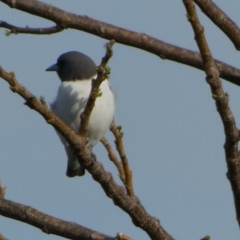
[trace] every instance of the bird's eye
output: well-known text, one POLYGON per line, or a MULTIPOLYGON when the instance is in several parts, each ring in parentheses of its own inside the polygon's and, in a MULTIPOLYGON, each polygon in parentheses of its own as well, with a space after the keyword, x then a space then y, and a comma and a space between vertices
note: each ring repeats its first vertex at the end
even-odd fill
POLYGON ((59 68, 63 68, 65 64, 65 62, 63 61, 59 61, 58 64, 59 68))

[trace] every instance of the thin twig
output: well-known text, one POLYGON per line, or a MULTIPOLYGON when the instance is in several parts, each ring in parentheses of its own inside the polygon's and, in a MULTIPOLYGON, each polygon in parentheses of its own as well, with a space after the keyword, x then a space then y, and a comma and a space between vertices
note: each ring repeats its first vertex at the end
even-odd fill
POLYGON ((92 175, 93 179, 99 183, 108 197, 112 199, 114 203, 118 206, 130 216, 135 226, 139 227, 145 231, 149 236, 153 240, 173 240, 170 234, 165 231, 160 224, 159 220, 152 216, 148 214, 136 196, 130 197, 126 194, 124 189, 121 186, 117 185, 112 176, 111 173, 105 171, 101 163, 95 160, 92 155, 90 151, 86 146, 86 143, 73 131, 52 113, 47 107, 47 106, 40 101, 31 93, 26 89, 19 84, 16 79, 13 73, 7 73, 0 65, 0 77, 4 79, 7 83, 8 82, 12 91, 17 93, 25 99, 27 103, 26 105, 30 107, 35 110, 45 118, 47 122, 53 126, 58 132, 62 134, 72 147, 78 158, 82 160, 81 163, 89 172, 92 175))
POLYGON ((52 27, 46 28, 35 28, 23 27, 19 27, 15 26, 3 21, 0 21, 0 28, 5 28, 11 30, 9 31, 8 31, 6 35, 15 34, 36 34, 41 35, 52 34, 60 32, 64 30, 64 27, 61 25, 57 25, 52 27))
MULTIPOLYGON (((184 64, 203 70, 203 64, 201 56, 199 53, 172 45, 150 36, 149 35, 132 31, 118 27, 96 20, 86 16, 82 16, 70 13, 42 2, 33 0, 17 0, 13 1, 5 0, 0 0, 0 2, 6 4, 10 7, 47 19, 67 28, 75 29, 90 33, 105 39, 115 39, 116 42, 141 49, 154 54, 165 60, 166 59, 184 64)), ((214 60, 217 64, 220 73, 220 77, 236 85, 240 86, 240 70, 220 61, 214 60)))
POLYGON ((123 167, 125 178, 125 185, 127 192, 129 196, 134 196, 134 192, 132 176, 132 172, 130 168, 128 158, 127 158, 123 142, 123 134, 119 128, 119 127, 116 126, 115 120, 113 120, 113 121, 110 128, 111 131, 115 137, 115 140, 116 148, 119 154, 123 167))
POLYGON ((104 136, 101 140, 102 143, 106 150, 107 150, 109 158, 114 164, 118 170, 119 174, 119 176, 124 185, 126 185, 125 176, 125 175, 122 164, 118 159, 112 147, 109 143, 107 139, 104 136))
POLYGON ((223 31, 232 42, 237 50, 240 50, 240 31, 239 27, 235 24, 233 20, 230 19, 213 1, 209 0, 194 0, 195 2, 200 8, 216 25, 218 27, 223 31))
POLYGON ((87 133, 87 129, 90 116, 95 104, 95 101, 99 95, 99 88, 101 84, 106 78, 105 71, 107 64, 109 60, 112 56, 112 47, 115 42, 116 41, 112 40, 106 45, 106 53, 104 57, 103 57, 100 65, 97 69, 97 79, 92 81, 92 87, 91 92, 89 96, 88 101, 84 110, 80 117, 81 117, 81 122, 79 134, 81 137, 85 137, 86 139, 87 133))
POLYGON ((231 110, 228 103, 229 99, 227 94, 224 93, 221 82, 219 78, 219 73, 211 53, 204 35, 204 30, 199 21, 194 4, 193 0, 183 0, 186 9, 188 14, 188 19, 192 26, 193 30, 195 34, 195 38, 203 59, 205 71, 207 76, 206 79, 207 82, 210 86, 212 94, 213 99, 215 100, 216 106, 222 120, 225 132, 225 144, 224 144, 226 160, 228 168, 228 172, 227 175, 231 185, 234 197, 235 202, 235 206, 238 223, 240 227, 240 155, 238 151, 238 147, 239 133, 231 110))

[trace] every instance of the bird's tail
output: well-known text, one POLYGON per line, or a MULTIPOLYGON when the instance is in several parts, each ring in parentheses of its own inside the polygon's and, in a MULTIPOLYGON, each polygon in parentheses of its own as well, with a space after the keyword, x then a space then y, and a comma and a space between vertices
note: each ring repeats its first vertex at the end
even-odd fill
POLYGON ((77 168, 73 169, 68 163, 68 165, 67 169, 66 174, 68 177, 83 176, 85 173, 85 168, 83 168, 80 164, 77 168))
POLYGON ((65 147, 68 158, 68 162, 66 174, 68 177, 83 176, 85 173, 85 168, 80 165, 77 157, 73 152, 71 148, 70 147, 66 145, 65 147))

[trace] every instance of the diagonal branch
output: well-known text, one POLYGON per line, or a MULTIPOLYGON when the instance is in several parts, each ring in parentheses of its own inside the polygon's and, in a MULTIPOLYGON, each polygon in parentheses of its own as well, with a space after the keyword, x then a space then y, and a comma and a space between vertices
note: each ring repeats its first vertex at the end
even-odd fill
POLYGON ((19 27, 6 23, 8 22, 0 21, 0 28, 5 28, 11 30, 7 32, 7 35, 14 34, 24 33, 27 34, 39 34, 37 35, 50 34, 57 33, 63 31, 64 29, 61 25, 57 25, 52 27, 46 28, 31 28, 27 27, 23 28, 24 27, 19 27))
MULTIPOLYGON (((102 22, 93 19, 88 17, 69 13, 53 6, 33 0, 0 0, 0 2, 7 4, 9 7, 14 8, 52 21, 64 28, 68 28, 80 30, 109 40, 112 39, 119 43, 138 48, 156 55, 165 60, 166 59, 184 64, 203 70, 203 65, 201 55, 198 53, 169 44, 146 34, 139 33, 118 27, 102 22)), ((220 77, 230 82, 240 86, 240 70, 222 62, 215 60, 220 74, 220 77)))
POLYGON ((100 65, 97 70, 97 79, 92 81, 92 88, 89 96, 88 101, 84 110, 80 117, 81 117, 81 123, 80 128, 79 135, 83 137, 86 137, 87 133, 87 129, 90 116, 92 111, 94 107, 96 98, 99 96, 99 88, 101 84, 105 79, 106 81, 107 74, 105 70, 108 62, 109 60, 112 56, 112 47, 115 42, 116 41, 112 40, 106 45, 106 53, 104 57, 103 57, 100 65))
POLYGON ((119 239, 115 237, 111 237, 85 227, 78 224, 62 220, 51 216, 37 210, 31 207, 20 204, 6 199, 0 198, 0 215, 20 221, 28 224, 40 229, 44 232, 48 234, 52 234, 56 235, 70 239, 93 240, 114 240, 119 239))
POLYGON ((240 30, 238 26, 211 0, 194 0, 194 1, 207 16, 227 35, 234 45, 237 50, 240 50, 240 30))
POLYGON ((107 139, 104 136, 101 140, 102 143, 106 150, 107 150, 109 159, 112 161, 118 170, 119 174, 119 176, 124 185, 125 185, 125 175, 122 164, 118 159, 112 147, 109 143, 107 139))
POLYGON ((127 158, 123 142, 123 134, 119 128, 119 127, 116 126, 115 120, 114 119, 110 128, 111 131, 115 137, 115 140, 116 148, 120 156, 124 172, 125 178, 125 185, 128 195, 132 197, 133 196, 134 196, 133 182, 132 179, 132 172, 129 165, 128 158, 127 158))
POLYGON ((228 168, 228 172, 227 175, 231 185, 234 196, 237 220, 240 227, 240 155, 238 151, 238 147, 239 133, 231 110, 228 103, 228 95, 224 93, 219 77, 219 73, 216 65, 214 61, 206 40, 204 35, 204 31, 199 21, 194 4, 193 0, 183 0, 186 9, 188 14, 188 19, 192 26, 193 30, 195 34, 195 38, 203 59, 205 71, 207 76, 206 79, 207 83, 210 85, 212 96, 215 101, 217 109, 220 115, 221 119, 223 123, 225 134, 225 144, 224 144, 226 160, 228 168))
POLYGON ((145 231, 149 235, 152 240, 173 240, 173 238, 164 230, 160 224, 159 220, 149 215, 136 196, 132 197, 128 196, 125 191, 122 187, 117 185, 110 173, 106 172, 101 163, 95 161, 90 151, 86 146, 85 141, 76 134, 67 126, 50 111, 45 104, 40 101, 38 101, 36 97, 18 83, 13 73, 8 73, 0 66, 0 77, 9 83, 11 90, 16 93, 23 97, 26 101, 26 105, 30 107, 36 111, 63 136, 69 143, 73 147, 74 151, 79 159, 81 159, 81 163, 88 171, 92 175, 93 179, 99 183, 105 192, 107 196, 113 200, 114 204, 118 206, 130 216, 135 226, 139 227, 145 231))

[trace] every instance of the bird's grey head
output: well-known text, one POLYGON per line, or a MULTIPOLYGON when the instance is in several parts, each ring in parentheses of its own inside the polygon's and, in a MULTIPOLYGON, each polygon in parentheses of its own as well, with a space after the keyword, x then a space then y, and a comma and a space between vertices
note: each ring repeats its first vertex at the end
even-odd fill
POLYGON ((56 71, 61 81, 71 81, 89 79, 93 78, 96 74, 96 66, 92 59, 89 58, 89 57, 82 53, 75 51, 70 51, 59 56, 58 60, 57 58, 57 63, 53 65, 46 69, 46 71, 56 71))

